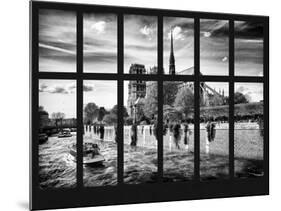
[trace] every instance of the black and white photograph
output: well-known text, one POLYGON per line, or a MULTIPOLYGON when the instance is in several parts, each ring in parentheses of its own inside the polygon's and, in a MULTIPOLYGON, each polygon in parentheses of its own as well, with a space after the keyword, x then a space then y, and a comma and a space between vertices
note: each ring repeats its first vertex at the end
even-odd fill
MULTIPOLYGON (((157 130, 158 126, 157 122, 158 112, 158 86, 157 81, 147 81, 137 80, 135 81, 124 81, 124 106, 125 106, 123 115, 124 121, 124 183, 129 184, 152 183, 157 182, 157 130)), ((140 64, 132 64, 129 70, 130 74, 145 74, 145 66, 140 64)))
POLYGON ((234 21, 235 39, 235 76, 263 76, 263 47, 264 43, 263 24, 259 22, 245 21, 234 21))
MULTIPOLYGON (((83 115, 84 130, 83 141, 83 178, 85 186, 94 186, 117 185, 117 145, 118 141, 117 132, 117 81, 85 80, 83 84, 83 102, 84 106, 83 115)), ((77 149, 73 145, 74 151, 77 149)))
POLYGON ((155 70, 158 70, 154 67, 157 65, 157 17, 153 16, 131 15, 124 15, 124 73, 129 73, 132 64, 140 64, 145 65, 145 72, 140 74, 156 74, 155 70))
POLYGON ((229 113, 229 107, 228 103, 229 99, 228 83, 218 82, 200 82, 200 151, 200 179, 203 180, 226 179, 229 177, 229 125, 228 121, 229 113))
POLYGON ((234 110, 234 118, 235 122, 234 135, 234 154, 235 164, 234 168, 235 172, 235 176, 239 178, 260 177, 264 175, 263 165, 264 139, 264 118, 263 113, 264 109, 263 100, 263 83, 235 83, 235 90, 234 101, 235 105, 234 110))
POLYGON ((117 14, 91 13, 85 13, 83 16, 83 64, 83 71, 89 73, 117 73, 117 14))
POLYGON ((193 179, 194 171, 194 82, 172 81, 165 81, 163 84, 163 99, 164 103, 163 108, 163 144, 164 148, 163 163, 163 173, 164 181, 167 182, 188 181, 193 179))
POLYGON ((204 75, 228 75, 229 71, 228 72, 229 42, 229 24, 227 20, 218 20, 200 19, 200 72, 204 75))
POLYGON ((31 135, 30 151, 30 197, 33 209, 61 208, 75 206, 92 206, 210 198, 268 194, 269 170, 269 63, 268 17, 188 11, 104 6, 60 3, 32 2, 31 6, 30 79, 30 131, 31 135))
POLYGON ((38 139, 39 167, 39 185, 41 189, 68 188, 74 188, 76 185, 76 160, 71 153, 71 146, 76 143, 76 84, 74 80, 39 80, 39 127, 38 139))
POLYGON ((175 74, 180 75, 190 75, 194 74, 194 19, 190 18, 168 17, 163 17, 163 47, 164 51, 163 53, 164 61, 163 59, 164 69, 164 74, 175 75, 175 74))
POLYGON ((75 12, 59 10, 53 10, 43 9, 39 11, 39 41, 38 45, 39 51, 39 72, 76 72, 76 14, 75 12))

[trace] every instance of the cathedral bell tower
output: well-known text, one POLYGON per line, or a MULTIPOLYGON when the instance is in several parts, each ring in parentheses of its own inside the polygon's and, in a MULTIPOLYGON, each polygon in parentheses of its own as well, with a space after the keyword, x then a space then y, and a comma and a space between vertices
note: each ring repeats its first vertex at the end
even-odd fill
POLYGON ((170 51, 169 66, 169 74, 171 75, 175 75, 175 59, 174 55, 173 42, 173 31, 171 28, 171 47, 170 51))

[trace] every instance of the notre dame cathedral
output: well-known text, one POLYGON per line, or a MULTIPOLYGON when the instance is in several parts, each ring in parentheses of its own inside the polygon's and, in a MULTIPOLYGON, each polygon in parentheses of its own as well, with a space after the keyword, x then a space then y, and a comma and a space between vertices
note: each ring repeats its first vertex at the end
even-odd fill
MULTIPOLYGON (((127 110, 129 115, 132 117, 134 114, 134 106, 138 103, 142 101, 146 97, 146 93, 150 85, 156 82, 150 82, 137 80, 135 81, 129 81, 128 90, 127 110)), ((226 104, 227 99, 224 95, 224 90, 217 91, 206 84, 206 83, 202 82, 200 84, 200 106, 217 106, 226 104)), ((169 74, 172 75, 178 74, 179 75, 189 75, 194 74, 194 67, 192 67, 176 72, 175 60, 173 44, 173 34, 171 30, 171 38, 169 62, 169 74)), ((131 64, 129 71, 129 74, 157 74, 158 70, 156 66, 152 67, 147 71, 143 64, 131 64)), ((194 94, 194 82, 174 82, 177 83, 178 90, 183 89, 181 88, 188 87, 194 94)))

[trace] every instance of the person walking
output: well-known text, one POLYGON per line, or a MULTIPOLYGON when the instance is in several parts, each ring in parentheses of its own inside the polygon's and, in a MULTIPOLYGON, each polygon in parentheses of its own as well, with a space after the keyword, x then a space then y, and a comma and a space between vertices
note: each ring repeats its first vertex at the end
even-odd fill
POLYGON ((100 140, 103 141, 104 141, 104 131, 105 133, 104 128, 104 126, 105 125, 101 124, 99 129, 100 135, 100 140))
POLYGON ((211 142, 215 141, 216 131, 216 124, 217 123, 213 122, 211 124, 211 142))
POLYGON ((131 147, 136 147, 137 145, 137 125, 135 121, 131 127, 131 144, 130 142, 131 147))
POLYGON ((215 140, 216 131, 215 126, 216 128, 216 124, 214 122, 208 121, 206 127, 206 151, 207 155, 209 153, 210 143, 211 142, 215 140))
POLYGON ((211 123, 209 120, 206 125, 206 138, 205 142, 206 140, 205 147, 205 151, 208 155, 209 151, 209 144, 211 140, 211 123))
POLYGON ((173 128, 174 126, 172 122, 171 121, 170 123, 168 119, 168 128, 167 131, 168 129, 169 144, 169 150, 171 153, 172 149, 173 135, 173 128))
POLYGON ((189 126, 187 122, 185 122, 183 126, 184 127, 183 131, 184 129, 184 141, 185 149, 188 150, 189 146, 190 139, 189 138, 190 133, 189 126))
POLYGON ((114 125, 114 129, 115 133, 114 131, 115 135, 115 143, 117 144, 118 143, 117 130, 117 125, 114 125))
POLYGON ((180 149, 179 140, 180 142, 181 136, 181 126, 179 122, 177 122, 173 127, 173 134, 174 142, 177 148, 180 149))

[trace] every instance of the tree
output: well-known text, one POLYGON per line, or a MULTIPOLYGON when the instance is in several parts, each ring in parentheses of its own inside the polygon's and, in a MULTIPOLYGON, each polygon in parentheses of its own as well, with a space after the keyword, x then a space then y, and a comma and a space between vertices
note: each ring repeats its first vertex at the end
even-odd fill
POLYGON ((61 112, 54 112, 53 114, 52 112, 51 118, 55 120, 56 128, 58 128, 58 123, 60 120, 61 124, 60 124, 62 127, 62 121, 65 117, 65 114, 61 112))
POLYGON ((49 121, 49 115, 47 111, 45 111, 43 106, 39 106, 39 128, 41 129, 47 125, 49 121))
POLYGON ((182 112, 181 112, 174 107, 168 105, 164 105, 163 110, 163 117, 166 122, 167 118, 170 122, 178 121, 176 120, 182 120, 183 115, 182 112))
MULTIPOLYGON (((115 114, 117 117, 118 113, 118 106, 116 105, 111 109, 110 113, 115 114)), ((126 108, 127 107, 123 107, 123 118, 125 118, 129 116, 126 108)))
MULTIPOLYGON (((103 117, 103 121, 107 124, 111 125, 113 124, 117 124, 118 116, 118 106, 116 105, 110 110, 109 114, 107 114, 103 117)), ((123 108, 123 118, 127 118, 128 116, 127 110, 124 106, 123 108)))
POLYGON ((94 103, 89 103, 85 106, 84 111, 84 121, 90 123, 92 123, 94 119, 98 116, 99 109, 97 105, 94 103))
POLYGON ((186 87, 182 87, 178 92, 176 96, 174 106, 179 110, 180 110, 184 113, 186 118, 187 118, 190 113, 193 109, 194 105, 194 97, 193 92, 189 89, 191 88, 186 87))
POLYGON ((178 90, 178 82, 170 81, 169 83, 168 81, 163 83, 163 97, 164 105, 168 105, 172 106, 174 103, 178 90))
POLYGON ((104 107, 100 107, 98 111, 98 118, 97 119, 98 121, 102 121, 105 115, 106 113, 107 115, 107 112, 104 107))
POLYGON ((157 115, 158 105, 158 95, 157 82, 150 82, 148 86, 147 87, 147 92, 143 107, 143 111, 144 115, 150 118, 153 116, 157 115))
POLYGON ((117 115, 116 115, 112 113, 108 113, 110 114, 106 114, 103 118, 103 121, 108 125, 117 124, 117 115))
POLYGON ((221 96, 214 94, 213 95, 209 95, 209 106, 216 106, 223 105, 224 103, 224 98, 221 96))
POLYGON ((249 102, 246 96, 243 94, 239 92, 235 92, 234 95, 234 104, 242 104, 249 103, 249 102))

